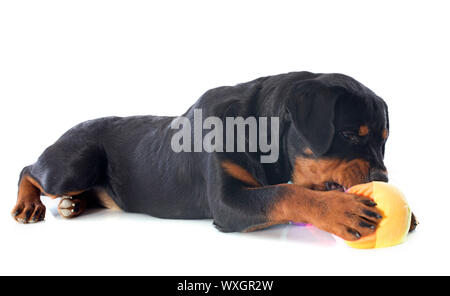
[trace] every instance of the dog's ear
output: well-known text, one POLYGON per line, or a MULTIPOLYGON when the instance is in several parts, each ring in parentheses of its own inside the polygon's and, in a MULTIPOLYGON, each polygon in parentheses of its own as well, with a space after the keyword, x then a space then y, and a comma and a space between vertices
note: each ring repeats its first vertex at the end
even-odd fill
POLYGON ((303 143, 310 148, 315 156, 320 156, 327 152, 330 147, 334 136, 335 130, 333 122, 336 102, 338 97, 343 93, 342 89, 338 87, 330 87, 325 85, 321 82, 316 80, 307 80, 300 83, 291 89, 288 93, 286 106, 290 119, 297 130, 303 143))

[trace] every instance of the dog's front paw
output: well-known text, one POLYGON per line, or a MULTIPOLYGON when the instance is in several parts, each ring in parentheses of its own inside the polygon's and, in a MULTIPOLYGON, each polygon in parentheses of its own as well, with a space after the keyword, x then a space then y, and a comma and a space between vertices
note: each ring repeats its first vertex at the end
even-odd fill
POLYGON ((318 228, 334 234, 348 241, 354 241, 371 234, 375 232, 379 223, 382 218, 382 214, 380 210, 375 207, 376 205, 371 199, 364 197, 345 193, 337 191, 324 192, 320 199, 315 199, 310 202, 311 206, 311 213, 309 221, 318 228))
POLYGON ((46 211, 46 208, 40 200, 34 201, 23 200, 19 200, 13 210, 12 213, 13 218, 18 222, 22 224, 33 223, 39 222, 44 220, 46 211))

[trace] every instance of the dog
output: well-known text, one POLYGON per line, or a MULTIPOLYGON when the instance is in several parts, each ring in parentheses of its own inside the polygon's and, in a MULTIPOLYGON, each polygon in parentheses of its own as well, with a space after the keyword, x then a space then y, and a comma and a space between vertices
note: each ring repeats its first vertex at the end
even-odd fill
MULTIPOLYGON (((384 161, 385 145, 389 135, 388 107, 384 101, 372 91, 351 77, 341 74, 317 74, 309 72, 292 72, 258 79, 233 86, 225 86, 209 90, 182 116, 193 123, 195 110, 201 110, 204 115, 222 119, 230 117, 253 118, 267 117, 278 118, 278 140, 270 131, 268 137, 278 145, 279 153, 277 161, 263 163, 259 158, 267 153, 259 148, 253 151, 174 152, 171 146, 176 130, 171 127, 177 117, 139 116, 122 118, 110 117, 84 122, 69 130, 54 144, 45 150, 36 163, 24 168, 20 175, 17 203, 12 213, 15 220, 21 223, 32 223, 44 220, 46 210, 40 199, 41 194, 53 198, 62 197, 58 210, 62 217, 71 218, 79 216, 86 208, 96 205, 171 219, 212 219, 215 226, 222 232, 248 232, 291 222, 308 223, 349 241, 357 240, 374 232, 382 219, 382 214, 371 199, 346 193, 346 189, 357 184, 373 181, 389 181, 384 161)), ((250 145, 252 141, 247 135, 245 144, 250 145)), ((417 225, 413 217, 411 231, 417 225)))

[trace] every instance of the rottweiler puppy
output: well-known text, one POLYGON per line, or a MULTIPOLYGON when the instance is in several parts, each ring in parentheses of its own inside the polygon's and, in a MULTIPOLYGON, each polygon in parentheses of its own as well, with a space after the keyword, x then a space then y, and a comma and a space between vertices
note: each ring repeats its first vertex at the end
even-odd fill
MULTIPOLYGON (((69 130, 54 144, 45 150, 36 163, 24 168, 20 175, 17 203, 12 213, 15 220, 23 224, 43 221, 46 210, 39 197, 45 195, 53 198, 62 197, 58 210, 63 217, 70 218, 78 216, 88 207, 96 204, 129 212, 143 213, 162 218, 181 219, 211 219, 218 229, 225 232, 246 232, 291 222, 308 223, 348 240, 356 240, 374 232, 383 217, 374 202, 367 198, 345 193, 345 189, 357 184, 373 181, 389 181, 383 161, 386 141, 389 135, 388 109, 386 103, 372 91, 352 78, 341 74, 316 74, 308 72, 294 72, 274 76, 264 77, 234 86, 219 87, 206 92, 182 117, 195 126, 195 110, 201 110, 203 117, 213 117, 224 121, 228 118, 278 118, 277 125, 266 123, 266 137, 276 144, 277 158, 266 163, 260 158, 269 152, 253 145, 256 138, 244 135, 245 149, 240 151, 221 149, 210 151, 194 149, 173 151, 173 138, 178 131, 172 127, 177 117, 139 116, 123 118, 111 117, 84 122, 69 130)), ((223 140, 239 140, 236 134, 223 131, 223 140)), ((258 121, 257 137, 263 136, 262 124, 258 121)))

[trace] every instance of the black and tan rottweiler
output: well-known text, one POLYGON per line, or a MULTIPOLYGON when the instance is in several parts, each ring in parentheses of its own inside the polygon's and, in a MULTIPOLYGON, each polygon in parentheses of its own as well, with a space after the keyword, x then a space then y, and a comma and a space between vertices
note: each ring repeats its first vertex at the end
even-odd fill
POLYGON ((259 158, 267 151, 221 152, 175 152, 171 147, 172 136, 178 131, 170 127, 176 117, 140 116, 123 118, 111 117, 84 122, 72 128, 42 154, 36 163, 23 169, 20 176, 18 199, 12 215, 19 223, 28 223, 43 221, 46 210, 40 199, 41 195, 62 197, 58 210, 63 217, 70 218, 78 216, 88 207, 96 204, 129 212, 145 213, 159 218, 188 219, 212 219, 219 230, 227 232, 247 232, 289 222, 311 223, 319 228, 348 240, 355 240, 373 233, 382 218, 381 213, 370 199, 345 193, 345 188, 371 181, 388 181, 386 168, 383 162, 385 146, 389 133, 388 109, 386 103, 372 91, 350 77, 340 74, 316 74, 308 72, 295 72, 261 78, 234 86, 219 87, 206 92, 183 116, 193 121, 195 108, 202 110, 203 117, 214 116, 224 120, 228 117, 256 118, 265 117, 279 118, 279 138, 272 137, 272 141, 278 141, 279 155, 275 162, 262 163, 259 158))

